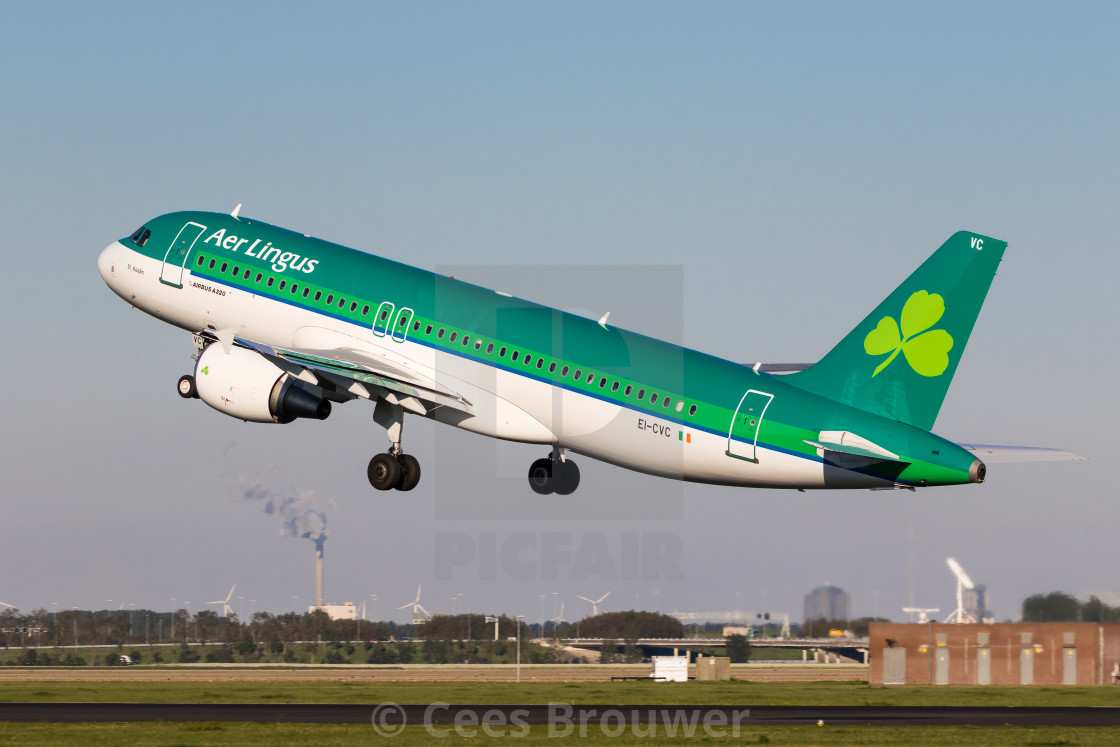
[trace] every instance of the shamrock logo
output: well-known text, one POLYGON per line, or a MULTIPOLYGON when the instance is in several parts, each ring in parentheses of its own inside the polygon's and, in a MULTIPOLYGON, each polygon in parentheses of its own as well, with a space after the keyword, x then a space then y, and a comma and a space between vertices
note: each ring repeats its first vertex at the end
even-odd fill
POLYGON ((206 366, 201 369, 201 373, 204 375, 208 375, 209 371, 207 366, 206 366))
POLYGON ((877 375, 895 359, 899 352, 903 352, 906 359, 913 370, 922 376, 933 377, 941 375, 949 366, 948 352, 952 349, 954 342, 950 334, 942 329, 931 329, 945 313, 944 299, 939 295, 922 290, 911 295, 904 305, 901 315, 901 325, 891 316, 884 316, 864 340, 864 349, 870 355, 875 356, 891 353, 875 370, 873 376, 877 375))

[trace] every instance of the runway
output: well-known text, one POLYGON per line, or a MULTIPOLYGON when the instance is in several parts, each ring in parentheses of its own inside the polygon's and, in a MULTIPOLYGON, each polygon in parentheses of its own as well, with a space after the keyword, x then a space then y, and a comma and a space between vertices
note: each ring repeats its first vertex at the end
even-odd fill
POLYGON ((137 703, 0 703, 0 721, 21 722, 128 722, 151 721, 182 722, 236 722, 348 724, 369 724, 375 720, 384 727, 398 727, 402 723, 415 725, 450 724, 454 722, 541 725, 586 724, 637 725, 683 723, 717 723, 746 726, 777 725, 863 725, 904 726, 1120 726, 1120 707, 1011 707, 747 706, 653 706, 647 705, 577 706, 562 703, 525 705, 373 704, 182 704, 137 703))

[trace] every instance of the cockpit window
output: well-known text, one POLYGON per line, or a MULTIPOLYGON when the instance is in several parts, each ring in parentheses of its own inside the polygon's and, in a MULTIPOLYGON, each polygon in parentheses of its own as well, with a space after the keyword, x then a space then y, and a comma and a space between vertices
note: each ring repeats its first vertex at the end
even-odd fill
POLYGON ((136 243, 138 246, 143 247, 151 236, 151 231, 146 229, 145 229, 136 243))
POLYGON ((132 242, 136 243, 146 229, 145 226, 141 226, 129 237, 132 242))

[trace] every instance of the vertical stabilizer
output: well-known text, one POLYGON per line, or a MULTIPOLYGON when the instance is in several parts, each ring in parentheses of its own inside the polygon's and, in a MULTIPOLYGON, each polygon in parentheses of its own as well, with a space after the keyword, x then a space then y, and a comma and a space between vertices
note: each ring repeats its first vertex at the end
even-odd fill
POLYGON ((806 370, 783 379, 805 390, 860 409, 928 430, 933 426, 1006 246, 1005 242, 965 231, 953 235, 818 363, 806 370))

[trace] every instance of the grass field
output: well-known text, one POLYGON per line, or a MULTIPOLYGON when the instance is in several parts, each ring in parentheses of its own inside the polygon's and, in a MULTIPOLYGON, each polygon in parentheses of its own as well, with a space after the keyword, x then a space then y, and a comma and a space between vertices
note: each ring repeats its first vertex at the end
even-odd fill
POLYGON ((537 704, 560 702, 584 705, 636 704, 725 705, 1012 706, 1120 706, 1120 688, 1083 686, 915 687, 871 686, 865 683, 786 683, 718 682, 659 683, 647 682, 518 683, 502 682, 382 682, 376 683, 330 682, 298 683, 192 682, 72 682, 0 681, 0 702, 149 702, 216 703, 406 703, 537 704))
MULTIPOLYGON (((284 745, 347 746, 377 740, 391 745, 476 744, 487 737, 450 734, 445 737, 433 736, 420 727, 407 727, 403 733, 388 740, 377 737, 370 726, 337 726, 286 724, 164 723, 94 724, 16 724, 0 722, 0 740, 21 745, 214 745, 284 745)), ((699 741, 721 743, 787 745, 884 745, 976 745, 1042 747, 1072 747, 1117 744, 1120 740, 1120 728, 998 727, 831 727, 827 725, 744 728, 737 737, 671 737, 657 733, 657 743, 680 744, 699 741)), ((653 739, 626 733, 617 737, 589 734, 585 742, 621 745, 650 743, 653 739)), ((558 743, 545 726, 532 728, 518 743, 558 743)))

